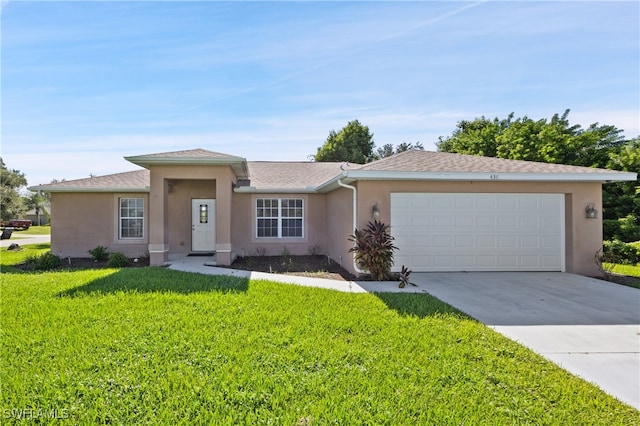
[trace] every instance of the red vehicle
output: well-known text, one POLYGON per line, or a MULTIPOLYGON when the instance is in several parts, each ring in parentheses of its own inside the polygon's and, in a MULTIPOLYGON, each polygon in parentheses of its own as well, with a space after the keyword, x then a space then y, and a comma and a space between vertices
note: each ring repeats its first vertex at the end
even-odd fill
POLYGON ((32 221, 30 220, 24 220, 15 219, 8 221, 4 221, 1 223, 2 227, 6 228, 7 227, 12 227, 16 229, 23 230, 27 230, 32 225, 32 221))

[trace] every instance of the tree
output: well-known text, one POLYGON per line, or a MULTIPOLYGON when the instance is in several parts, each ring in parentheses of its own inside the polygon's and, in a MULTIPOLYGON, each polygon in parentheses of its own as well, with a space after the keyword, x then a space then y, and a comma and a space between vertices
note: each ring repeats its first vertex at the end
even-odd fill
POLYGON ((620 130, 610 125, 601 126, 597 123, 591 125, 585 130, 579 125, 570 125, 568 118, 570 110, 566 109, 562 115, 555 114, 550 120, 542 119, 536 121, 526 116, 513 120, 513 112, 504 120, 497 118, 488 121, 484 116, 471 121, 460 121, 451 136, 445 138, 440 137, 437 146, 439 151, 503 158, 594 167, 606 167, 609 153, 622 147, 625 143, 620 130))
POLYGON ((0 158, 0 219, 6 221, 20 217, 25 213, 26 209, 22 198, 19 193, 19 189, 27 185, 27 181, 23 173, 16 170, 11 170, 7 168, 1 157, 0 158))
POLYGON ((386 158, 399 153, 413 149, 420 150, 424 150, 423 145, 419 142, 414 143, 416 144, 410 143, 402 142, 394 148, 392 144, 386 144, 379 148, 377 148, 375 155, 376 159, 386 158))
POLYGON ((364 126, 357 120, 352 120, 342 129, 336 133, 335 130, 331 130, 328 137, 322 146, 318 148, 314 160, 318 162, 345 161, 358 164, 363 164, 374 159, 373 150, 374 146, 373 135, 369 130, 368 126, 364 126))
POLYGON ((41 225, 41 221, 40 216, 48 214, 47 210, 47 206, 49 202, 49 199, 46 195, 39 191, 31 193, 28 197, 25 197, 25 203, 28 209, 32 209, 35 210, 36 220, 36 225, 41 225))
MULTIPOLYGON (((635 215, 637 222, 640 217, 640 197, 638 197, 640 186, 640 180, 635 180, 637 181, 608 183, 603 186, 603 191, 604 219, 615 219, 624 217, 630 215, 635 215)), ((610 169, 633 172, 640 172, 640 136, 630 140, 621 148, 610 153, 606 167, 610 169)))

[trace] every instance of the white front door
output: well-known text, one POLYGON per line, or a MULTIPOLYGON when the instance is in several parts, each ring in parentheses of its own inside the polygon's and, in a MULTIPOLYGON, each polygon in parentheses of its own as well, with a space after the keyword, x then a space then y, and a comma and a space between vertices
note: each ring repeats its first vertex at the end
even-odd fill
POLYGON ((215 199, 192 199, 192 251, 197 252, 211 252, 215 251, 216 238, 215 215, 215 199))

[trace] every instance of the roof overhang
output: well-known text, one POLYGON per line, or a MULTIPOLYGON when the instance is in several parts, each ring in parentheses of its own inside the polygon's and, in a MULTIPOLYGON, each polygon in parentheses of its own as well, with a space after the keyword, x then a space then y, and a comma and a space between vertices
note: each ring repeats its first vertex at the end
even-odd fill
POLYGON ((238 178, 243 179, 248 178, 248 169, 246 159, 241 157, 223 157, 219 158, 195 157, 177 157, 169 156, 165 157, 157 156, 144 156, 132 156, 124 157, 124 159, 132 163, 147 169, 152 166, 166 165, 167 166, 192 166, 196 165, 217 166, 230 166, 238 178))
POLYGON ((307 193, 318 193, 317 187, 291 188, 259 188, 248 186, 243 186, 234 188, 234 192, 239 193, 255 193, 259 194, 276 193, 290 194, 307 193))
POLYGON ((70 187, 47 185, 46 187, 36 186, 26 188, 31 191, 53 192, 60 193, 64 192, 65 193, 150 193, 150 187, 148 186, 138 188, 106 187, 95 188, 87 187, 70 187))
POLYGON ((413 172, 391 171, 373 171, 352 170, 346 171, 317 187, 315 192, 327 192, 339 187, 337 181, 341 179, 343 183, 350 183, 356 181, 363 180, 402 180, 413 181, 417 180, 430 181, 479 181, 495 182, 499 181, 522 182, 599 182, 606 183, 620 181, 633 181, 637 179, 637 174, 632 172, 590 173, 498 173, 476 172, 413 172))

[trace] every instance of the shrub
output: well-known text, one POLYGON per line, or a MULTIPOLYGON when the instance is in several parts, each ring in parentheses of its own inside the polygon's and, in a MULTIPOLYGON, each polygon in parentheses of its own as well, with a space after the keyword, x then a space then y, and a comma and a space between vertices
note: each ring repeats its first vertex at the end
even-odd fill
POLYGON ((640 262, 640 250, 636 247, 636 243, 628 243, 618 240, 603 241, 603 261, 606 262, 622 264, 630 264, 634 265, 640 262))
POLYGON ((110 253, 108 261, 107 266, 114 268, 126 267, 129 263, 129 260, 124 254, 117 252, 113 253, 110 253))
POLYGON ((349 237, 349 241, 352 241, 355 246, 348 251, 355 253, 355 261, 359 268, 368 271, 373 279, 378 281, 389 280, 393 277, 390 271, 393 262, 394 252, 398 248, 393 243, 394 238, 389 234, 389 226, 377 220, 369 222, 365 228, 361 230, 355 229, 354 234, 349 237))
POLYGON ((39 256, 36 260, 34 266, 34 270, 51 270, 59 267, 63 263, 60 257, 51 253, 50 251, 39 256))
POLYGON ((410 275, 412 271, 408 269, 405 265, 402 265, 401 271, 399 274, 399 281, 400 279, 399 287, 402 288, 406 287, 406 285, 410 283, 409 281, 410 275))
POLYGON ((637 216, 630 214, 623 218, 617 219, 620 225, 617 238, 625 242, 629 242, 636 241, 640 239, 640 224, 638 224, 637 216))
POLYGON ((631 214, 623 218, 615 219, 607 219, 603 220, 603 235, 605 240, 619 240, 623 242, 628 242, 640 240, 640 225, 636 216, 631 214))
POLYGON ((313 256, 320 255, 322 252, 322 250, 320 246, 316 244, 317 245, 309 246, 308 249, 308 253, 313 256))
POLYGON ((90 250, 88 250, 88 253, 91 254, 92 258, 97 261, 101 261, 106 260, 110 257, 107 251, 107 247, 99 245, 94 248, 90 250))

